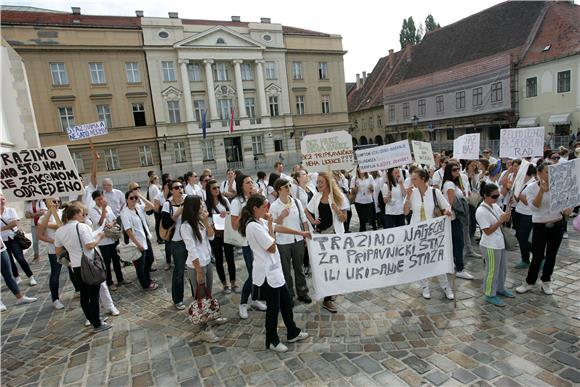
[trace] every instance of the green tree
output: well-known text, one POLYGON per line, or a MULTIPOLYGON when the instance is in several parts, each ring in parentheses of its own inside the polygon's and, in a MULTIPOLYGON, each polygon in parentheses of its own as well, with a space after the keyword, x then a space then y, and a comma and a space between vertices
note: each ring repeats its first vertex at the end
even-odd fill
POLYGON ((424 137, 423 132, 417 128, 414 128, 408 131, 408 139, 411 140, 419 141, 423 141, 424 137))
POLYGON ((413 19, 414 18, 410 17, 408 19, 404 19, 402 27, 400 33, 400 39, 401 49, 405 48, 407 45, 412 44, 410 45, 416 44, 421 41, 422 33, 422 28, 421 26, 418 32, 413 19))
POLYGON ((430 14, 426 17, 425 22, 425 26, 426 32, 431 32, 435 30, 436 29, 440 28, 440 26, 437 22, 436 24, 434 17, 430 14))

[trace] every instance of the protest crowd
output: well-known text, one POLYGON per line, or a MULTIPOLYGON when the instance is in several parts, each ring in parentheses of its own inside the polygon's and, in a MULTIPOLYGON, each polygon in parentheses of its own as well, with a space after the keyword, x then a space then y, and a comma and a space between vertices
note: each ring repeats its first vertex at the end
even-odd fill
MULTIPOLYGON (((158 270, 172 271, 171 295, 176 312, 187 314, 203 341, 216 342, 220 340, 211 328, 229 321, 219 314, 216 298, 211 295, 221 292, 228 297, 239 294, 239 319, 249 319, 252 311, 266 312, 266 348, 279 352, 288 350, 277 335, 278 313, 282 314, 287 331, 286 342, 295 342, 309 337, 294 321, 293 308, 296 303, 312 304, 314 292, 306 280, 313 275, 313 263, 320 259, 309 252, 306 242, 326 234, 369 233, 413 225, 440 217, 450 220, 453 276, 468 281, 475 279, 466 266, 466 256, 483 261, 485 266, 482 293, 484 301, 501 308, 519 293, 526 293, 534 288, 539 279, 541 291, 546 295, 552 295, 551 280, 560 244, 568 235, 568 218, 578 216, 578 207, 552 211, 550 203, 549 167, 580 157, 580 141, 573 149, 545 150, 543 157, 496 158, 488 148, 476 160, 455 159, 452 150, 433 153, 433 165, 411 163, 383 170, 363 171, 360 167, 342 171, 312 172, 304 165, 294 165, 289 172, 281 162, 276 163, 271 172, 263 171, 252 177, 239 170, 228 170, 224 181, 215 180, 211 170, 189 171, 180 176, 147 174, 148 187, 133 182, 126 187, 114 187, 110 177, 98 182, 95 151, 89 181, 85 178, 83 195, 63 201, 58 196, 27 202, 26 215, 31 221, 32 245, 35 261, 41 260, 39 244, 46 243, 50 268, 49 288, 54 308, 60 310, 66 306, 59 293, 59 278, 64 266, 78 296, 87 326, 98 332, 111 328, 106 315, 119 316, 115 302, 123 303, 122 299, 110 297, 122 286, 139 287, 144 292, 155 292, 160 286, 153 273, 158 270), (104 264, 103 281, 92 281, 83 262, 100 256, 104 264), (506 273, 513 270, 527 270, 526 280, 512 291, 505 287, 506 273), (163 266, 157 266, 152 241, 164 246, 163 266), (515 265, 507 263, 506 252, 518 248, 522 260, 515 265), (354 210, 359 218, 359 229, 352 229, 350 222, 354 210), (221 285, 219 289, 212 288, 215 267, 221 285), (240 252, 247 271, 237 271, 240 252), (134 266, 134 275, 125 266, 134 266)), ((37 301, 21 292, 19 285, 26 280, 31 287, 37 285, 37 280, 23 254, 26 244, 16 212, 1 194, 0 209, 2 228, 2 277, 19 304, 37 301)), ((341 302, 339 293, 320 296, 325 313, 337 313, 341 302)), ((449 274, 435 276, 445 297, 452 301, 455 296, 449 274)), ((421 278, 419 296, 429 300, 432 296, 429 278, 421 278)))

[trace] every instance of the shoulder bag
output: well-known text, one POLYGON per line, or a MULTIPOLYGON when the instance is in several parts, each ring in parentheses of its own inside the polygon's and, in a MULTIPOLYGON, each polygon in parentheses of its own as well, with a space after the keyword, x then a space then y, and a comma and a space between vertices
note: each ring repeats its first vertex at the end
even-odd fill
POLYGON ((232 214, 227 214, 225 219, 224 236, 224 243, 240 247, 244 246, 245 242, 244 238, 242 236, 238 231, 233 229, 232 222, 232 214))
POLYGON ((88 285, 94 286, 99 285, 106 280, 106 271, 104 262, 102 257, 97 249, 93 249, 94 253, 93 258, 89 258, 84 254, 84 249, 79 230, 79 224, 76 225, 76 230, 81 250, 81 264, 80 268, 82 281, 88 285))
MULTIPOLYGON (((500 227, 501 232, 502 232, 505 244, 505 249, 509 251, 511 251, 516 250, 518 243, 517 238, 511 233, 509 229, 502 225, 500 227)), ((499 220, 499 218, 491 208, 486 205, 482 204, 495 218, 499 220)))
POLYGON ((434 203, 434 212, 433 210, 434 217, 439 217, 443 215, 443 211, 442 210, 440 207, 437 199, 436 190, 435 188, 432 188, 433 199, 434 203))
MULTIPOLYGON (((163 223, 162 221, 159 225, 159 234, 161 238, 165 241, 171 241, 175 232, 176 223, 177 222, 173 221, 173 224, 168 228, 163 227, 163 223)), ((173 214, 173 206, 171 202, 171 200, 168 201, 169 205, 169 213, 171 217, 173 214)))
MULTIPOLYGON (((32 244, 31 240, 26 237, 25 233, 21 230, 17 228, 16 227, 15 234, 15 235, 13 239, 18 243, 22 250, 26 250, 30 248, 32 244)), ((5 225, 9 225, 2 219, 0 219, 5 225)))

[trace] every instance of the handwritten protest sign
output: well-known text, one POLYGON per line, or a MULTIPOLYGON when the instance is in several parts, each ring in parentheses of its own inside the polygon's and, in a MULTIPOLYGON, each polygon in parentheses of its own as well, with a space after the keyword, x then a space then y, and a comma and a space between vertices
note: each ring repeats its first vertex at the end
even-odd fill
POLYGON ((92 123, 85 124, 67 128, 69 140, 74 141, 80 140, 84 139, 108 134, 107 128, 104 121, 100 121, 92 123))
POLYGON ((451 225, 449 217, 440 217, 416 224, 377 231, 334 235, 314 235, 308 246, 315 291, 315 298, 319 300, 326 296, 341 294, 409 283, 442 274, 453 272, 453 264, 451 234, 451 225))
POLYGON ((354 162, 354 156, 351 135, 345 131, 339 131, 305 136, 301 142, 302 163, 309 172, 320 172, 332 170, 352 169, 354 162))
POLYGON ((2 192, 8 201, 38 200, 51 196, 62 196, 83 193, 83 187, 76 169, 66 145, 50 147, 15 151, 0 154, 2 163, 0 172, 2 192))
POLYGON ((423 164, 427 166, 435 166, 434 158, 431 144, 428 142, 414 141, 413 139, 412 144, 415 162, 418 164, 423 164))
POLYGON ((540 156, 543 156, 544 138, 544 127, 534 127, 530 128, 520 128, 502 129, 500 132, 500 152, 499 156, 503 158, 516 158, 540 156))
POLYGON ((557 164, 549 166, 550 207, 552 211, 561 211, 567 208, 572 208, 580 204, 580 159, 575 159, 568 162, 560 162, 557 164))
POLYGON ((472 134, 468 134, 461 136, 454 140, 453 145, 453 157, 457 159, 472 160, 479 159, 480 141, 480 133, 474 133, 472 134))
POLYGON ((408 141, 404 140, 398 142, 381 146, 356 151, 357 161, 360 170, 364 172, 369 172, 383 170, 404 165, 411 164, 413 161, 408 141))

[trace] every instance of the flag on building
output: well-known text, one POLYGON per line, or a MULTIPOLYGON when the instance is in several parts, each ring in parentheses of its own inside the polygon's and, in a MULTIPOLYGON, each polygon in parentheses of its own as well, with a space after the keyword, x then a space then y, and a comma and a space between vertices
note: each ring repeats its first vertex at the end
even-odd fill
POLYGON ((207 129, 206 114, 206 110, 203 110, 202 113, 202 129, 203 139, 206 139, 207 135, 207 129))
POLYGON ((234 130, 234 110, 233 105, 231 108, 230 106, 231 111, 230 120, 230 134, 233 134, 234 130))

